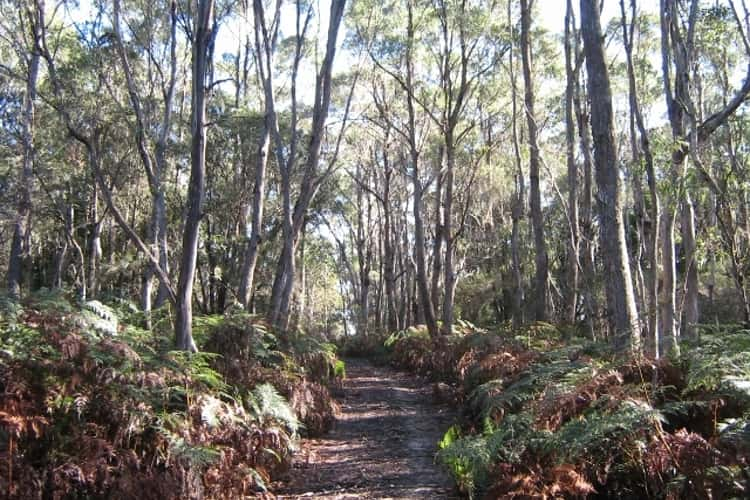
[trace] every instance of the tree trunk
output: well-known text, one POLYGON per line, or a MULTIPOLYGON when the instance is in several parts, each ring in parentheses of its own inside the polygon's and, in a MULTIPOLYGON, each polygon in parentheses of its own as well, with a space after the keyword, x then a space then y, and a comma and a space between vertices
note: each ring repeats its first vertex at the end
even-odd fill
POLYGON ((390 195, 392 172, 388 154, 387 146, 389 134, 386 132, 384 144, 383 157, 384 166, 383 207, 384 259, 384 275, 386 295, 387 315, 387 324, 389 332, 396 332, 399 328, 399 319, 396 292, 395 259, 391 199, 390 195))
MULTIPOLYGON (((289 306, 295 280, 294 256, 298 242, 300 231, 309 207, 317 192, 323 179, 318 173, 318 166, 326 121, 328 114, 331 96, 333 62, 337 47, 337 39, 345 5, 345 0, 334 0, 331 5, 325 55, 316 81, 310 138, 300 191, 292 213, 291 206, 291 169, 295 160, 295 154, 290 152, 290 159, 282 170, 282 191, 284 207, 284 247, 279 260, 272 290, 270 319, 282 332, 287 330, 289 318, 289 306)), ((277 149, 283 149, 280 134, 276 133, 277 149)), ((301 39, 296 49, 301 51, 301 39)), ((297 107, 293 102, 293 113, 297 107)))
POLYGON ((192 47, 192 91, 191 114, 191 172, 188 190, 187 211, 183 236, 182 253, 177 292, 175 327, 176 347, 181 350, 197 351, 192 336, 192 302, 193 286, 197 257, 200 221, 202 217, 202 209, 205 185, 206 135, 206 79, 209 63, 208 54, 214 31, 211 27, 214 4, 213 0, 198 0, 198 9, 195 14, 192 47))
POLYGON ((88 298, 95 298, 98 293, 98 269, 102 254, 101 241, 102 222, 99 218, 98 203, 98 192, 96 182, 92 179, 92 197, 88 218, 89 235, 87 253, 87 289, 88 298))
POLYGON ((682 331, 685 338, 694 339, 697 335, 697 325, 700 320, 699 295, 699 288, 697 262, 695 256, 697 249, 695 222, 695 213, 692 200, 688 192, 685 192, 682 204, 682 217, 681 230, 683 250, 685 257, 685 294, 683 314, 684 318, 682 331))
MULTIPOLYGON (((647 351, 658 357, 659 328, 658 279, 659 274, 658 257, 660 206, 654 162, 648 133, 645 126, 638 97, 632 53, 637 11, 636 6, 636 0, 631 0, 631 21, 628 25, 624 0, 620 0, 621 16, 621 24, 626 55, 629 89, 629 100, 631 116, 637 128, 640 138, 639 143, 646 170, 650 201, 649 219, 650 225, 650 231, 642 236, 646 239, 647 253, 650 270, 646 285, 646 299, 647 303, 644 308, 648 317, 648 324, 647 329, 649 336, 648 342, 644 342, 647 351)), ((634 155, 640 163, 640 156, 636 154, 638 147, 634 145, 634 155)))
POLYGON ((435 233, 432 256, 431 297, 434 310, 438 310, 440 302, 440 290, 439 288, 443 265, 442 260, 442 246, 444 238, 443 193, 443 176, 442 172, 444 164, 445 156, 444 148, 440 148, 440 160, 435 163, 435 181, 436 185, 435 194, 434 214, 435 220, 435 233))
POLYGON ((534 238, 535 254, 535 319, 539 321, 548 321, 550 317, 550 306, 549 302, 550 294, 548 274, 548 257, 546 243, 544 235, 544 224, 541 203, 540 178, 540 153, 538 143, 538 129, 536 121, 534 84, 532 76, 532 60, 530 34, 531 26, 531 12, 533 0, 521 0, 521 34, 520 38, 524 84, 524 98, 526 111, 529 149, 530 207, 534 238))
POLYGON ((241 273, 241 279, 238 294, 241 304, 247 308, 254 290, 254 277, 261 237, 265 194, 265 174, 270 144, 270 117, 267 110, 263 133, 258 150, 258 155, 256 159, 255 181, 253 193, 251 230, 246 250, 244 255, 241 273))
POLYGON ((566 308, 566 321, 573 326, 576 322, 576 313, 578 297, 579 243, 578 185, 578 169, 575 157, 575 130, 573 105, 575 76, 574 67, 574 56, 572 46, 572 32, 575 28, 573 13, 572 0, 567 0, 566 5, 565 36, 564 40, 566 68, 565 112, 566 134, 566 150, 568 185, 568 221, 570 229, 567 269, 568 293, 566 308))
MULTIPOLYGON (((589 115, 585 97, 578 74, 576 77, 574 91, 574 101, 580 146, 583 159, 583 189, 581 195, 581 222, 583 289, 588 335, 590 339, 597 339, 599 309, 597 296, 595 251, 596 247, 596 235, 593 224, 593 164, 589 115)), ((579 49, 579 34, 577 34, 575 40, 577 58, 576 67, 581 67, 583 53, 579 49)))
POLYGON ((446 161, 444 209, 443 237, 445 242, 444 297, 442 318, 443 322, 443 335, 451 335, 454 318, 454 302, 456 283, 456 276, 454 267, 455 245, 454 231, 452 222, 455 156, 454 143, 452 133, 447 133, 445 137, 446 143, 445 147, 446 161))
MULTIPOLYGON (((259 73, 263 86, 265 111, 263 132, 259 141, 258 152, 255 165, 255 177, 253 194, 251 230, 242 265, 240 286, 238 291, 239 299, 244 307, 248 307, 254 291, 254 278, 261 239, 265 194, 266 169, 271 145, 271 132, 278 130, 273 83, 273 63, 278 36, 278 22, 270 35, 266 26, 263 2, 256 0, 253 3, 254 15, 255 50, 259 73)), ((274 18, 278 17, 281 3, 277 2, 274 18)))
POLYGON ((23 102, 22 129, 22 165, 17 183, 18 191, 17 205, 6 280, 8 293, 11 298, 16 299, 20 298, 21 288, 22 272, 24 265, 24 257, 27 253, 26 243, 29 229, 31 206, 31 186, 35 157, 34 150, 35 106, 40 60, 40 55, 36 47, 42 34, 38 11, 34 19, 30 19, 30 30, 34 37, 34 45, 30 50, 26 75, 26 89, 23 102))
POLYGON ((621 181, 618 169, 618 160, 614 132, 614 125, 610 82, 602 44, 603 38, 601 29, 599 8, 597 0, 580 0, 581 28, 583 36, 591 104, 591 123, 594 146, 594 157, 597 183, 599 190, 598 201, 603 249, 607 271, 607 297, 610 327, 612 331, 615 350, 638 354, 640 346, 640 333, 626 245, 622 205, 621 181))
MULTIPOLYGON (((518 130, 517 89, 517 83, 515 69, 516 65, 514 51, 514 44, 511 43, 509 49, 509 72, 511 87, 512 121, 512 131, 513 149, 515 166, 514 183, 515 190, 512 202, 512 222, 511 243, 512 261, 514 280, 514 289, 513 300, 514 304, 513 319, 514 328, 519 328, 525 323, 524 304, 524 291, 523 274, 521 262, 521 240, 520 228, 525 209, 525 182, 521 156, 518 130)), ((514 38, 513 28, 514 24, 511 13, 511 3, 508 2, 508 21, 510 39, 514 38)))
MULTIPOLYGON (((114 5, 114 17, 113 26, 117 50, 126 80, 130 102, 135 118, 135 127, 136 145, 148 180, 152 198, 151 219, 148 230, 147 242, 157 250, 158 264, 164 276, 169 276, 168 252, 166 202, 162 180, 167 168, 166 153, 171 126, 172 111, 174 100, 177 68, 176 41, 177 13, 175 0, 170 1, 170 52, 169 79, 164 94, 162 119, 154 148, 154 158, 152 162, 147 139, 147 125, 136 81, 133 74, 120 30, 120 0, 115 0, 114 5)), ((157 274, 156 263, 148 262, 142 278, 141 305, 146 317, 147 326, 150 327, 150 314, 152 307, 152 300, 153 276, 157 274)), ((160 278, 156 297, 153 306, 161 307, 170 295, 168 283, 160 278)))

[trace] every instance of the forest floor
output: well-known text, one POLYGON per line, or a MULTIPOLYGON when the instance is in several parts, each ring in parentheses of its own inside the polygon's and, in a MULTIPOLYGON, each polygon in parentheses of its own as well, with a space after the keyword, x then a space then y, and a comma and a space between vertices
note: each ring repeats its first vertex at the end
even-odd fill
POLYGON ((450 476, 436 464, 434 458, 438 442, 456 417, 455 409, 434 402, 431 385, 419 378, 387 367, 376 366, 365 360, 347 359, 346 364, 347 376, 338 398, 341 410, 333 430, 322 438, 303 440, 288 480, 276 490, 280 498, 316 498, 339 499, 383 498, 416 499, 421 498, 440 499, 457 498, 450 476))

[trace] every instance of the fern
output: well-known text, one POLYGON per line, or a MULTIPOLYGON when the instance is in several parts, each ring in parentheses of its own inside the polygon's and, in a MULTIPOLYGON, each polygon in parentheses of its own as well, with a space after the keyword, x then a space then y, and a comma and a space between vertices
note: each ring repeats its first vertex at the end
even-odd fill
POLYGON ((86 302, 82 306, 82 311, 75 317, 75 322, 82 330, 91 330, 97 333, 108 336, 116 336, 118 333, 118 318, 113 309, 95 300, 86 302))
POLYGON ((719 438, 721 443, 743 453, 750 453, 750 412, 739 418, 733 418, 722 421, 718 424, 719 438))
POLYGON ((644 431, 653 430, 658 423, 664 420, 660 412, 643 402, 631 400, 626 400, 611 410, 602 409, 595 407, 579 418, 570 421, 561 427, 546 444, 547 451, 556 455, 558 463, 576 463, 582 459, 596 463, 607 463, 601 459, 611 454, 624 451, 623 446, 641 437, 644 431))
POLYGON ((72 313, 74 309, 64 290, 55 288, 55 289, 42 288, 32 293, 26 300, 28 307, 42 311, 64 313, 72 313))
POLYGON ((686 347, 682 351, 682 360, 687 366, 687 385, 684 391, 687 394, 705 392, 730 391, 734 393, 743 393, 750 398, 750 330, 731 330, 715 333, 703 334, 699 342, 691 343, 686 343, 686 347))
POLYGON ((392 333, 384 342, 384 346, 388 349, 392 349, 400 342, 409 338, 421 338, 427 340, 429 339, 429 334, 425 327, 416 327, 412 326, 404 330, 400 330, 392 333))
POLYGON ((162 427, 158 429, 168 444, 168 449, 167 462, 171 459, 178 461, 189 467, 203 468, 216 462, 221 456, 221 452, 211 447, 190 444, 182 437, 162 427))
POLYGON ((571 362, 568 357, 578 349, 574 347, 560 349, 548 353, 537 363, 530 367, 520 375, 518 379, 505 388, 502 380, 494 380, 478 386, 469 397, 469 405, 473 412, 482 419, 499 417, 508 411, 515 411, 527 402, 538 398, 549 390, 553 394, 572 389, 575 385, 591 376, 594 368, 581 362, 571 362))
POLYGON ((437 458, 446 466, 453 476, 459 488, 471 498, 473 498, 478 488, 486 482, 488 469, 493 458, 488 448, 486 439, 482 436, 467 436, 454 439, 450 438, 450 444, 438 451, 437 458))
POLYGON ((461 436, 460 428, 455 425, 448 429, 439 443, 438 460, 446 466, 453 476, 460 488, 471 498, 481 493, 489 484, 491 466, 495 463, 502 462, 512 464, 521 464, 527 449, 539 439, 540 433, 534 430, 531 415, 527 413, 507 416, 496 430, 488 424, 485 434, 477 435, 461 436))
POLYGON ((290 436, 296 436, 300 428, 300 424, 294 411, 286 400, 272 385, 266 383, 258 386, 248 395, 248 405, 261 426, 266 427, 280 427, 286 430, 290 436))

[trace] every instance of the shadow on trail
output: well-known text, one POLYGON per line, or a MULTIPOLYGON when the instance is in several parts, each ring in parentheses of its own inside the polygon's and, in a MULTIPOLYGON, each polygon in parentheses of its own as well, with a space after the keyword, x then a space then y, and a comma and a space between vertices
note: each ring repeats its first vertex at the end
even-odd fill
POLYGON ((430 385, 415 377, 389 368, 376 366, 364 360, 351 359, 347 361, 347 377, 340 399, 341 411, 333 430, 323 438, 304 440, 290 475, 290 481, 279 489, 279 498, 322 498, 337 499, 382 498, 421 498, 440 499, 457 498, 450 477, 433 461, 438 442, 455 417, 455 410, 442 405, 434 404, 430 385))

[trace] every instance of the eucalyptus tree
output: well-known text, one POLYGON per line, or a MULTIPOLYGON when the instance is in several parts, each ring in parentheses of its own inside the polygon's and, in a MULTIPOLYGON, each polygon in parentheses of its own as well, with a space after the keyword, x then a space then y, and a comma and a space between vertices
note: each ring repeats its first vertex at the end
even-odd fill
MULTIPOLYGON (((238 292, 239 299, 243 306, 248 307, 253 292, 255 272, 261 238, 265 197, 266 171, 271 144, 271 133, 278 134, 279 127, 276 110, 274 83, 274 61, 277 48, 281 18, 281 2, 276 0, 273 14, 268 20, 262 0, 253 0, 254 30, 254 56, 257 74, 263 91, 264 117, 263 128, 258 143, 258 148, 255 160, 255 170, 252 200, 252 217, 251 228, 243 259, 238 292)), ((280 152, 277 148, 278 161, 281 161, 280 152)))
POLYGON ((206 153, 206 106, 211 48, 216 35, 216 30, 214 26, 215 5, 213 0, 197 0, 196 10, 193 14, 193 23, 191 33, 192 58, 191 63, 192 74, 191 85, 191 166, 186 205, 186 214, 183 232, 182 250, 175 301, 175 341, 177 349, 195 351, 196 347, 192 335, 192 310, 193 288, 198 248, 199 232, 205 187, 206 153))
POLYGON ((520 45, 524 85, 524 98, 529 152, 530 210, 534 237, 535 257, 535 284, 534 288, 535 300, 535 319, 543 321, 549 320, 550 314, 549 260, 544 231, 544 223, 541 202, 540 177, 540 169, 541 161, 538 140, 538 130, 537 117, 535 111, 535 98, 532 55, 531 24, 533 0, 521 0, 521 22, 520 45))
POLYGON ((567 268, 568 295, 565 313, 566 322, 575 325, 577 314, 580 257, 579 253, 580 243, 578 190, 578 167, 575 154, 575 137, 574 102, 575 82, 577 77, 576 64, 575 44, 573 39, 575 35, 575 21, 572 0, 566 0, 566 7, 564 38, 564 45, 566 76, 565 99, 566 160, 567 164, 568 190, 568 209, 569 243, 567 268))
POLYGON ((28 254, 28 246, 30 226, 30 218, 32 202, 31 191, 34 173, 35 154, 34 137, 36 124, 35 117, 40 60, 40 54, 36 47, 41 36, 42 20, 40 12, 23 2, 18 2, 15 6, 22 24, 21 28, 24 36, 19 37, 14 47, 19 60, 25 86, 23 97, 23 107, 21 119, 20 147, 21 151, 21 167, 16 178, 16 207, 7 273, 7 284, 9 296, 16 299, 20 297, 22 274, 24 263, 24 256, 28 254))
MULTIPOLYGON (((146 238, 149 245, 157 250, 159 265, 165 274, 169 274, 166 195, 163 178, 167 172, 167 151, 172 126, 178 65, 177 56, 177 4, 174 0, 165 5, 157 4, 143 13, 144 24, 158 27, 146 30, 149 37, 142 50, 149 59, 148 68, 153 64, 156 68, 156 72, 148 71, 152 80, 158 76, 161 83, 162 103, 160 117, 148 116, 143 104, 144 98, 140 90, 144 87, 136 76, 121 28, 121 0, 114 0, 113 17, 113 30, 116 49, 125 79, 129 101, 133 117, 132 125, 138 153, 148 180, 152 200, 151 215, 146 238), (163 19, 154 18, 153 7, 164 7, 163 19), (161 40, 156 39, 160 26, 168 34, 161 40)), ((141 294, 141 306, 148 319, 152 308, 152 297, 153 279, 155 272, 153 264, 148 264, 143 274, 141 294)), ((167 299, 167 284, 161 281, 154 306, 160 308, 167 299)), ((132 37, 131 45, 139 40, 136 32, 132 37)))
MULTIPOLYGON (((391 80, 396 88, 405 113, 394 113, 384 105, 385 99, 378 104, 379 116, 405 147, 400 162, 408 165, 408 173, 412 186, 412 213, 414 229, 413 259, 416 270, 416 285, 421 313, 431 336, 436 337, 439 333, 435 309, 432 302, 428 280, 428 268, 426 256, 424 205, 424 195, 433 179, 426 179, 423 170, 423 148, 429 135, 430 119, 418 101, 416 81, 417 76, 415 66, 424 46, 417 45, 419 29, 426 20, 425 12, 418 9, 412 0, 401 2, 395 1, 388 4, 375 15, 363 4, 359 5, 355 15, 358 34, 362 39, 375 66, 391 80)), ((402 325, 407 324, 408 306, 402 308, 402 325)))
MULTIPOLYGON (((747 142, 747 113, 737 110, 712 136, 703 146, 690 154, 699 175, 692 185, 699 187, 705 184, 709 191, 707 211, 709 228, 704 229, 707 241, 703 244, 710 249, 708 257, 712 274, 715 274, 716 263, 723 257, 727 259, 727 272, 733 283, 742 306, 742 319, 746 324, 750 323, 750 297, 747 287, 750 268, 747 249, 750 242, 750 217, 747 157, 743 144, 747 142), (723 250, 724 255, 718 254, 717 250, 723 250)), ((705 9, 702 13, 702 22, 696 34, 696 51, 701 55, 701 67, 707 68, 704 74, 697 73, 693 76, 696 99, 696 111, 701 122, 709 109, 730 101, 734 92, 734 67, 747 56, 746 38, 747 24, 744 30, 737 30, 737 19, 747 19, 747 11, 743 2, 741 11, 734 3, 728 6, 718 5, 705 9)), ((716 278, 710 276, 708 285, 709 300, 714 311, 717 305, 712 301, 716 278)))
MULTIPOLYGON (((323 182, 328 178, 334 169, 338 146, 337 144, 326 168, 321 169, 321 149, 324 139, 325 127, 331 100, 333 64, 337 49, 337 40, 346 0, 332 0, 324 56, 316 75, 311 124, 299 191, 293 204, 292 197, 292 172, 299 159, 297 81, 299 66, 304 54, 303 45, 308 34, 308 27, 313 15, 311 6, 304 8, 299 0, 296 4, 296 28, 291 79, 291 143, 286 144, 278 131, 272 131, 281 175, 281 187, 283 214, 283 245, 276 268, 270 302, 269 320, 285 332, 289 321, 290 302, 295 282, 295 256, 306 215, 312 201, 323 182)), ((337 142, 339 145, 346 121, 344 118, 337 142)), ((349 100, 344 115, 348 115, 349 100)))
POLYGON ((520 327, 524 322, 524 310, 525 292, 522 268, 521 245, 521 224, 525 211, 525 179, 521 155, 518 122, 518 110, 516 60, 514 46, 514 23, 512 19, 512 1, 507 3, 507 16, 510 44, 508 54, 508 71, 510 80, 511 100, 511 124, 514 166, 514 192, 511 211, 512 227, 511 240, 512 263, 514 279, 514 288, 513 301, 514 305, 513 318, 513 323, 516 328, 520 327))
POLYGON ((494 3, 440 0, 435 7, 438 24, 438 37, 440 50, 434 55, 437 64, 439 88, 437 114, 426 106, 427 111, 436 123, 442 137, 444 158, 444 192, 442 206, 442 222, 439 236, 445 241, 444 294, 442 317, 444 334, 451 334, 454 320, 454 302, 457 277, 455 266, 456 241, 463 229, 454 207, 454 192, 457 149, 466 141, 467 136, 477 124, 476 116, 468 120, 470 100, 483 79, 496 65, 499 57, 505 49, 498 40, 493 39, 494 3))
MULTIPOLYGON (((161 266, 158 258, 141 238, 117 206, 114 198, 112 182, 108 182, 103 167, 103 160, 108 153, 104 141, 107 137, 108 127, 103 126, 100 109, 85 120, 79 119, 79 103, 71 99, 71 95, 78 95, 82 90, 71 86, 71 82, 64 82, 58 69, 57 52, 50 50, 48 31, 44 28, 37 47, 46 62, 54 98, 53 104, 70 135, 83 146, 87 153, 89 166, 108 208, 120 227, 139 250, 146 256, 166 290, 169 300, 175 305, 175 344, 178 349, 189 350, 197 349, 192 337, 192 294, 204 190, 206 129, 205 111, 207 91, 206 79, 209 74, 209 49, 217 32, 214 22, 214 4, 212 0, 199 0, 192 12, 192 27, 188 28, 192 51, 191 150, 191 172, 186 203, 186 215, 178 282, 175 288, 167 271, 161 266)), ((40 19, 44 20, 44 6, 38 0, 36 6, 40 19)), ((106 79, 99 77, 100 86, 106 83, 106 79)), ((106 38, 96 37, 100 42, 106 38)))
POLYGON ((647 238, 647 257, 649 261, 650 277, 646 286, 647 305, 644 309, 648 319, 645 326, 649 336, 649 342, 645 342, 655 353, 659 335, 658 292, 658 249, 660 206, 660 199, 658 191, 656 171, 649 133, 646 128, 637 86, 633 51, 637 34, 636 29, 639 17, 636 0, 630 0, 630 22, 626 9, 625 0, 620 0, 621 24, 622 35, 626 58, 628 86, 631 146, 633 158, 633 167, 636 171, 636 178, 641 161, 645 167, 650 200, 649 208, 650 232, 647 238))
MULTIPOLYGON (((697 245, 696 239, 694 206, 690 191, 684 185, 688 172, 688 158, 692 155, 694 163, 701 163, 696 154, 714 132, 726 122, 742 104, 750 93, 750 46, 747 42, 748 32, 747 21, 742 21, 732 0, 728 3, 733 10, 738 32, 745 42, 743 47, 745 60, 749 62, 743 83, 732 96, 707 117, 700 121, 695 102, 691 79, 698 56, 696 52, 695 37, 703 16, 699 0, 660 0, 660 16, 662 51, 662 74, 667 108, 673 143, 669 173, 676 181, 677 190, 666 190, 663 202, 662 225, 663 282, 662 315, 663 326, 659 343, 661 352, 665 353, 676 348, 680 334, 679 319, 677 312, 677 274, 674 235, 678 210, 682 207, 682 243, 686 258, 685 309, 685 337, 695 336, 695 324, 699 321, 698 286, 698 271, 695 257, 697 245)), ((749 18, 745 8, 744 19, 749 18)))
POLYGON ((640 352, 640 330, 630 269, 623 216, 623 197, 615 137, 611 87, 607 65, 605 60, 598 2, 594 0, 580 0, 582 30, 588 80, 589 96, 591 103, 591 125, 594 147, 594 158, 598 191, 597 196, 600 220, 600 226, 607 279, 606 291, 609 321, 615 348, 620 351, 640 352))
MULTIPOLYGON (((99 35, 102 28, 101 15, 74 39, 59 26, 55 26, 45 19, 45 6, 43 0, 37 0, 31 7, 40 26, 39 36, 34 39, 35 47, 46 64, 51 93, 45 100, 51 103, 69 135, 84 148, 89 171, 90 189, 88 195, 88 241, 85 251, 71 238, 81 261, 79 270, 78 293, 80 300, 87 300, 89 291, 96 294, 98 261, 101 255, 101 228, 106 213, 100 218, 98 214, 99 193, 104 196, 105 203, 109 203, 111 186, 105 183, 102 176, 102 166, 105 155, 115 153, 105 145, 117 134, 112 99, 95 100, 94 96, 105 95, 115 84, 107 70, 113 62, 108 38, 99 35), (49 29, 55 29, 54 46, 51 51, 49 29), (68 55, 59 67, 55 56, 68 55)), ((122 215, 118 212, 114 216, 122 215)))

